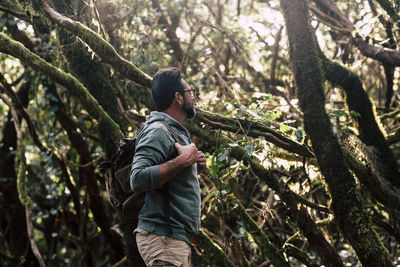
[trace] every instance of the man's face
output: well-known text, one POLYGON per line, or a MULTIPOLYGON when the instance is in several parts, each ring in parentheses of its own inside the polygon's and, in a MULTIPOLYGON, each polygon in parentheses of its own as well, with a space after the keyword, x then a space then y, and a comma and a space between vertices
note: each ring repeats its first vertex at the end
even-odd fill
MULTIPOLYGON (((189 92, 184 92, 184 100, 183 104, 182 109, 186 114, 188 119, 194 118, 195 117, 196 113, 195 109, 193 105, 193 99, 190 95, 189 92)), ((185 87, 184 91, 191 90, 191 89, 187 83, 182 78, 182 83, 183 83, 185 87)))

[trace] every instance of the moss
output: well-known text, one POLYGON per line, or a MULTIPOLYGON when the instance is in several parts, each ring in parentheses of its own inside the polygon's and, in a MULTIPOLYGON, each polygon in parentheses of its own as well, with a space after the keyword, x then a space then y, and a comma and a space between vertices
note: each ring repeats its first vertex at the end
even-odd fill
MULTIPOLYGON (((294 198, 290 190, 284 187, 279 181, 277 177, 272 174, 272 171, 265 169, 256 158, 250 159, 246 157, 247 153, 241 146, 236 146, 231 149, 230 156, 240 161, 244 159, 246 165, 250 165, 255 174, 259 177, 256 179, 260 179, 279 195, 280 199, 285 202, 292 220, 297 222, 299 227, 308 240, 312 249, 320 255, 325 266, 330 266, 335 267, 343 265, 333 246, 327 241, 323 233, 317 226, 304 207, 298 209, 297 206, 298 201, 294 198)), ((233 141, 228 137, 216 131, 211 130, 207 127, 201 128, 197 123, 185 124, 189 130, 195 133, 210 146, 218 145, 222 143, 232 143, 233 141)))
POLYGON ((152 87, 151 86, 151 82, 152 78, 127 60, 120 56, 112 46, 100 36, 89 28, 78 22, 76 22, 59 14, 55 16, 51 14, 55 11, 48 7, 45 7, 46 13, 47 16, 59 25, 80 38, 81 39, 106 62, 110 64, 118 71, 124 76, 148 88, 152 87))
POLYGON ((20 200, 22 204, 30 209, 31 205, 31 200, 29 196, 27 191, 26 174, 26 168, 25 157, 20 154, 20 158, 17 176, 17 185, 18 195, 20 200))
POLYGON ((234 206, 233 211, 237 211, 240 214, 245 225, 246 230, 250 233, 260 249, 264 257, 270 260, 274 266, 290 266, 288 262, 285 259, 282 253, 275 249, 269 239, 265 232, 260 229, 257 224, 250 216, 246 211, 244 207, 236 197, 230 197, 230 200, 234 206))
POLYGON ((361 242, 359 242, 358 249, 363 249, 364 253, 363 257, 367 259, 375 257, 381 255, 380 261, 384 264, 380 266, 392 266, 389 257, 389 253, 383 245, 375 231, 370 232, 371 224, 370 220, 357 208, 354 208, 350 211, 349 216, 354 225, 348 227, 357 227, 358 231, 358 235, 361 236, 361 242), (378 239, 381 246, 377 246, 376 241, 378 239))
POLYGON ((119 140, 123 135, 119 127, 98 103, 94 97, 92 96, 84 85, 72 75, 57 68, 45 61, 38 56, 31 52, 18 42, 12 40, 4 34, 0 32, 0 51, 11 55, 18 58, 23 62, 29 65, 33 68, 45 74, 58 83, 66 87, 72 95, 76 97, 87 111, 91 117, 97 120, 104 130, 108 132, 114 147, 118 147, 119 140))
POLYGON ((200 229, 200 230, 195 240, 195 242, 200 249, 204 250, 206 254, 209 257, 207 257, 210 262, 216 264, 213 266, 227 266, 231 267, 235 266, 233 262, 228 258, 223 250, 216 244, 211 240, 205 232, 200 229))
POLYGON ((375 110, 373 105, 364 89, 359 77, 346 68, 338 64, 327 59, 319 49, 318 52, 319 56, 323 61, 323 67, 325 78, 333 85, 342 88, 346 93, 346 101, 349 111, 357 111, 361 116, 357 118, 352 117, 353 120, 360 133, 360 138, 367 146, 373 146, 376 150, 376 160, 373 161, 377 171, 386 179, 396 186, 400 188, 400 174, 398 170, 398 166, 394 155, 385 139, 384 130, 377 119, 375 110))
POLYGON ((290 57, 297 86, 300 105, 304 115, 305 130, 310 137, 315 154, 321 171, 325 178, 332 200, 332 209, 337 220, 341 231, 354 248, 362 264, 366 266, 393 266, 385 249, 368 220, 367 216, 362 209, 362 204, 356 192, 356 187, 354 179, 344 164, 344 158, 339 144, 332 131, 330 121, 325 110, 325 99, 322 84, 322 74, 316 52, 315 37, 311 30, 308 6, 306 0, 280 0, 284 15, 290 47, 290 57), (373 250, 377 253, 370 254, 370 248, 364 246, 365 241, 374 244, 373 250), (354 214, 351 218, 350 211, 354 214))
MULTIPOLYGON (((67 61, 70 70, 89 91, 99 104, 112 119, 123 129, 127 128, 128 124, 118 107, 117 99, 113 91, 110 79, 106 69, 97 59, 92 57, 85 47, 80 42, 76 42, 76 38, 67 33, 60 30, 59 35, 60 42, 63 46, 63 53, 67 61)), ((107 156, 112 156, 116 149, 109 134, 107 127, 104 127, 104 121, 99 119, 98 130, 100 137, 101 143, 107 156)))

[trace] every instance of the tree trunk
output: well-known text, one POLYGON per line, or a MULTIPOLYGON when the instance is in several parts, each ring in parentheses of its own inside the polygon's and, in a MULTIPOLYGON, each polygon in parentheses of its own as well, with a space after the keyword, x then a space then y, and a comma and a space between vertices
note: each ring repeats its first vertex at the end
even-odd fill
MULTIPOLYGON (((62 28, 58 28, 58 34, 63 53, 67 61, 69 68, 74 76, 78 78, 103 108, 110 116, 122 129, 126 128, 127 124, 118 108, 118 104, 109 79, 109 74, 104 66, 88 52, 84 45, 73 35, 67 32, 62 28)), ((116 149, 108 133, 100 123, 98 129, 100 137, 101 143, 105 151, 109 159, 116 150, 116 149)), ((67 13, 65 3, 59 3, 58 0, 52 1, 58 8, 60 12, 67 13)))
POLYGON ((295 78, 298 89, 298 96, 301 108, 304 114, 305 131, 309 134, 320 169, 325 178, 332 201, 331 209, 342 232, 352 245, 359 259, 364 266, 394 266, 390 260, 388 252, 372 227, 370 220, 363 210, 359 194, 353 177, 344 164, 343 155, 337 140, 333 133, 329 119, 325 111, 325 98, 322 85, 323 80, 319 62, 316 53, 316 49, 313 35, 311 31, 307 2, 303 0, 280 0, 286 24, 290 48, 290 57, 295 78))

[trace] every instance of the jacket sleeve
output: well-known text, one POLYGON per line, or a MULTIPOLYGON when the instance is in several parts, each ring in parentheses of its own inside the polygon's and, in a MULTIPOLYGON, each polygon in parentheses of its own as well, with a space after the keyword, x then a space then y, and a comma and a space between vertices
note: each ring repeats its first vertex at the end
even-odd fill
POLYGON ((146 129, 139 138, 136 147, 130 175, 130 183, 131 187, 134 192, 142 192, 155 190, 161 186, 160 181, 160 173, 158 165, 166 161, 169 154, 173 151, 174 145, 174 140, 168 131, 161 127, 159 128, 146 129))

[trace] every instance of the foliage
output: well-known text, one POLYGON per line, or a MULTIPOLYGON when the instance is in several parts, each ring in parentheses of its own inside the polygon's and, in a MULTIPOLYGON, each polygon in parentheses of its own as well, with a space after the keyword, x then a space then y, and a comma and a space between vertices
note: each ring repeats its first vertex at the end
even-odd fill
MULTIPOLYGON (((111 266, 116 263, 133 266, 122 247, 132 242, 127 236, 121 215, 107 204, 104 181, 96 167, 100 161, 111 156, 118 137, 136 135, 143 118, 152 108, 149 86, 150 76, 163 67, 178 66, 183 70, 185 79, 199 94, 196 104, 200 112, 195 120, 186 124, 198 148, 206 153, 208 170, 199 176, 202 198, 202 230, 194 243, 193 266, 262 266, 275 263, 335 266, 329 259, 337 257, 345 266, 359 265, 356 253, 337 225, 329 206, 332 196, 319 167, 323 159, 315 157, 298 100, 296 84, 291 69, 286 33, 278 33, 285 25, 278 0, 262 1, 183 0, 47 1, 54 10, 81 24, 73 30, 51 18, 44 10, 42 1, 1 0, 0 5, 0 28, 3 40, 22 43, 25 47, 15 54, 10 46, 0 48, 1 94, 17 111, 22 131, 26 162, 26 197, 30 197, 34 235, 30 240, 26 229, 25 208, 18 198, 17 177, 21 175, 23 163, 18 155, 17 137, 8 105, 0 99, 0 184, 0 234, 0 257, 5 266, 38 265, 29 243, 33 239, 48 266, 111 266), (106 86, 99 91, 92 81, 97 80, 106 86), (135 71, 144 72, 135 77, 135 71)), ((400 75, 397 68, 381 59, 372 58, 354 42, 358 38, 375 47, 397 49, 399 29, 390 8, 398 12, 399 6, 381 6, 384 1, 314 1, 309 1, 312 26, 323 56, 337 64, 348 77, 330 78, 329 65, 320 55, 326 81, 324 85, 325 108, 335 134, 346 154, 344 160, 354 179, 365 211, 394 264, 399 264, 400 208, 385 201, 384 195, 394 196, 400 192, 397 166, 390 181, 392 168, 383 157, 390 154, 396 165, 399 157, 398 88, 400 75), (358 80, 371 101, 374 118, 369 123, 376 125, 383 137, 392 136, 384 145, 390 153, 384 155, 381 145, 366 141, 375 138, 363 129, 364 111, 355 109, 348 101, 351 96, 342 82, 351 80, 350 89, 355 87, 354 79, 358 80), (373 184, 364 181, 359 175, 367 175, 373 184), (355 26, 348 30, 345 18, 355 26), (322 2, 331 2, 330 12, 322 2)))

